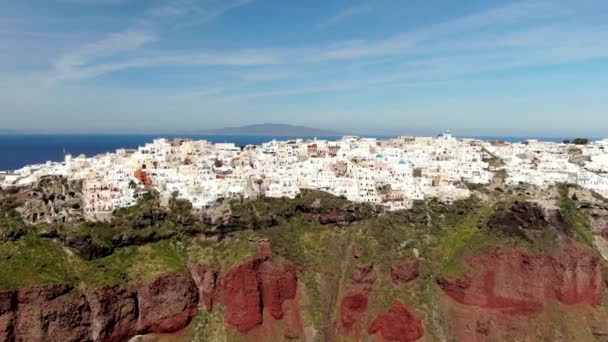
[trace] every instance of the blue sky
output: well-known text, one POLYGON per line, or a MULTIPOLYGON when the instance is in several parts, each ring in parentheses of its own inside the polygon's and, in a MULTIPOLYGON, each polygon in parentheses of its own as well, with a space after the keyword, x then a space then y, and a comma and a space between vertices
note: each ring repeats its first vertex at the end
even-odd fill
POLYGON ((174 132, 267 122, 297 124, 359 133, 382 134, 431 134, 449 128, 461 135, 544 136, 608 136, 608 0, 539 0, 523 1, 469 0, 454 1, 434 0, 415 1, 401 0, 169 0, 6 0, 0 13, 0 128, 70 132, 174 132))

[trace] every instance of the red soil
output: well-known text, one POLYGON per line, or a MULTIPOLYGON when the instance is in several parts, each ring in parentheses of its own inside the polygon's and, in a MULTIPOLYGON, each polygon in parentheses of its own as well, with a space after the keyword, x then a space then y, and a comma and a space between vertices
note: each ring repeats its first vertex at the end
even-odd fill
POLYGON ((416 340, 423 336, 424 332, 424 328, 421 320, 404 305, 399 302, 395 302, 389 311, 378 315, 371 324, 368 329, 368 333, 373 335, 378 333, 385 341, 407 342, 416 340))
POLYGON ((393 266, 391 269, 391 278, 394 284, 407 283, 415 279, 419 276, 420 272, 419 260, 416 258, 408 260, 403 263, 399 265, 393 266))
POLYGON ((352 336, 360 336, 362 329, 362 320, 367 312, 368 304, 369 291, 359 292, 349 293, 342 299, 340 307, 340 323, 339 327, 342 334, 352 336))

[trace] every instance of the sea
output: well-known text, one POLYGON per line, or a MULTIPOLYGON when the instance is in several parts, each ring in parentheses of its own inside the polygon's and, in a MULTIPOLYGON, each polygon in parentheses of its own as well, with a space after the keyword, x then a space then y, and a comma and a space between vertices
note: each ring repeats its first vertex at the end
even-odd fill
MULTIPOLYGON (((306 136, 240 136, 204 135, 165 135, 161 134, 151 135, 55 135, 46 134, 42 135, 0 135, 0 170, 9 171, 18 169, 27 165, 44 163, 48 161, 63 161, 65 154, 69 153, 75 156, 81 155, 92 156, 114 151, 120 148, 136 148, 157 138, 185 138, 197 140, 206 140, 216 143, 221 143, 225 142, 234 143, 238 146, 243 146, 252 144, 256 145, 273 140, 286 140, 299 138, 306 139, 314 139, 315 137, 306 136)), ((512 142, 523 141, 532 138, 528 137, 475 137, 486 140, 500 140, 512 142)), ((540 140, 562 142, 563 138, 534 138, 540 140)), ((342 138, 337 136, 316 137, 317 139, 336 140, 342 138)), ((392 138, 392 136, 372 136, 381 139, 392 138)))

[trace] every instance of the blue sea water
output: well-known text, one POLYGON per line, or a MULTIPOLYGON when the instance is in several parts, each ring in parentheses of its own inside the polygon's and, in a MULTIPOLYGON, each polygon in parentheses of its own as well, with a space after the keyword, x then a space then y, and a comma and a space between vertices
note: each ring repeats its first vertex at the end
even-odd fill
MULTIPOLYGON (((284 140, 298 138, 311 139, 315 137, 271 136, 246 136, 192 135, 166 135, 159 134, 155 135, 0 135, 0 170, 14 170, 27 165, 41 163, 48 161, 63 161, 65 153, 70 153, 75 156, 83 154, 90 156, 114 151, 121 148, 136 148, 157 138, 186 138, 198 140, 207 140, 216 143, 230 142, 240 146, 252 144, 258 145, 273 139, 284 140)), ((316 137, 335 140, 341 137, 316 137)))
MULTIPOLYGON (((135 148, 151 141, 156 138, 189 138, 199 140, 208 140, 215 143, 222 142, 232 142, 239 146, 251 144, 260 144, 274 139, 283 140, 298 138, 314 138, 312 137, 277 136, 236 136, 182 135, 159 135, 0 135, 0 170, 14 170, 27 165, 41 163, 48 161, 62 161, 66 152, 76 156, 82 154, 90 156, 113 151, 120 148, 135 148)), ((519 137, 480 137, 489 140, 497 139, 514 142, 528 139, 519 137)), ((538 139, 540 140, 551 141, 563 141, 561 138, 538 139)), ((341 137, 317 137, 324 139, 335 140, 341 137)), ((377 138, 389 138, 379 136, 377 138)))

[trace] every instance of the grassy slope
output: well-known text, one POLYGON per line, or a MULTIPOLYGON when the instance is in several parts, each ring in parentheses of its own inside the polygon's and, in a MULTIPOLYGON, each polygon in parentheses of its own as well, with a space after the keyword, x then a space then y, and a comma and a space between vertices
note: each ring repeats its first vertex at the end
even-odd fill
POLYGON ((180 242, 176 240, 167 240, 143 246, 122 248, 110 256, 92 261, 84 261, 52 240, 41 238, 34 235, 29 235, 15 242, 0 243, 0 289, 7 290, 50 283, 64 283, 76 286, 93 287, 130 280, 143 281, 150 281, 164 273, 186 271, 184 256, 180 242))

